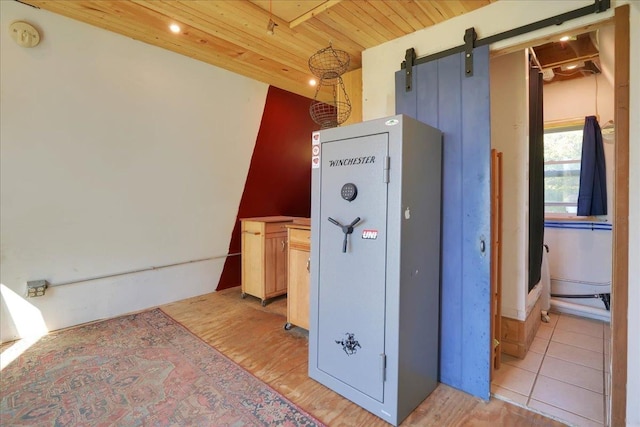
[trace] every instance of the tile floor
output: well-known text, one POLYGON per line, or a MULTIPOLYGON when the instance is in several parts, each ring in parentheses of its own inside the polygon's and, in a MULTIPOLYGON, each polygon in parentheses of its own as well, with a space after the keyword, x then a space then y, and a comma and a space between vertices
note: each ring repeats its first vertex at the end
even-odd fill
POLYGON ((501 368, 495 372, 492 384, 492 395, 557 419, 570 425, 581 426, 605 426, 609 392, 609 364, 610 328, 608 323, 590 319, 555 313, 550 313, 550 323, 542 323, 528 353, 524 359, 519 359, 503 354, 501 368))

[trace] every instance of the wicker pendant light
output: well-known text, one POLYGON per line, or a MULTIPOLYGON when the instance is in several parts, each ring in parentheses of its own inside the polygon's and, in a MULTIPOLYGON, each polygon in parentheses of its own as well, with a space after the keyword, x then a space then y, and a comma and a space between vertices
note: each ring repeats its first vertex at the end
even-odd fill
POLYGON ((310 114, 315 123, 320 125, 322 129, 336 127, 345 122, 348 118, 351 112, 351 104, 341 77, 347 70, 349 66, 350 60, 349 54, 344 51, 334 49, 331 45, 317 52, 309 58, 309 68, 314 75, 319 79, 316 90, 315 95, 310 107, 310 114), (325 86, 330 86, 332 90, 332 99, 328 101, 322 101, 318 100, 318 95, 325 86), (341 100, 337 100, 340 94, 341 100))

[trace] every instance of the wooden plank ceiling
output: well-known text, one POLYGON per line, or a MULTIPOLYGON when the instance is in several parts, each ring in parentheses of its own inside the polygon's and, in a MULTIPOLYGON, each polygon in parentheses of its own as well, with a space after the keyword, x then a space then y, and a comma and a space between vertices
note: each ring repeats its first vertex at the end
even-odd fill
MULTIPOLYGON (((316 89, 307 83, 313 76, 309 70, 308 59, 315 53, 331 44, 335 49, 346 51, 350 56, 349 70, 361 68, 361 51, 487 5, 497 0, 130 0, 73 0, 20 0, 24 3, 187 56, 310 98, 314 97, 316 89), (267 34, 267 26, 271 18, 277 25, 272 35, 267 34), (169 30, 170 24, 178 24, 181 30, 176 35, 169 30)), ((326 99, 332 88, 322 85, 319 98, 326 99)), ((43 32, 46 38, 46 27, 43 32)))

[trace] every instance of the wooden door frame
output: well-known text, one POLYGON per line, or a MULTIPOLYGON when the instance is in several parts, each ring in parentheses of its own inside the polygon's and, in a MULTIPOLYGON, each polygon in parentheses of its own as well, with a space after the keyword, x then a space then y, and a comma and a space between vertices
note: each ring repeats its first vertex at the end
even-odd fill
POLYGON ((611 335, 610 353, 611 357, 610 425, 626 425, 627 378, 628 300, 629 234, 629 91, 630 69, 630 9, 628 3, 615 9, 615 28, 614 121, 616 128, 615 138, 614 181, 614 200, 612 262, 611 335))

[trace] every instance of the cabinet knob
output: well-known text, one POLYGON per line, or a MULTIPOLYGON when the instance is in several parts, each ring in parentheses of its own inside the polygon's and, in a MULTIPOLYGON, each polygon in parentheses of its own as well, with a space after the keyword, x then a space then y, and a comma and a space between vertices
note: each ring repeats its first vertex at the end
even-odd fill
POLYGON ((282 251, 284 252, 286 247, 286 242, 287 241, 283 240, 281 242, 282 247, 282 251))
POLYGON ((307 261, 306 268, 309 273, 310 271, 310 256, 307 261))

